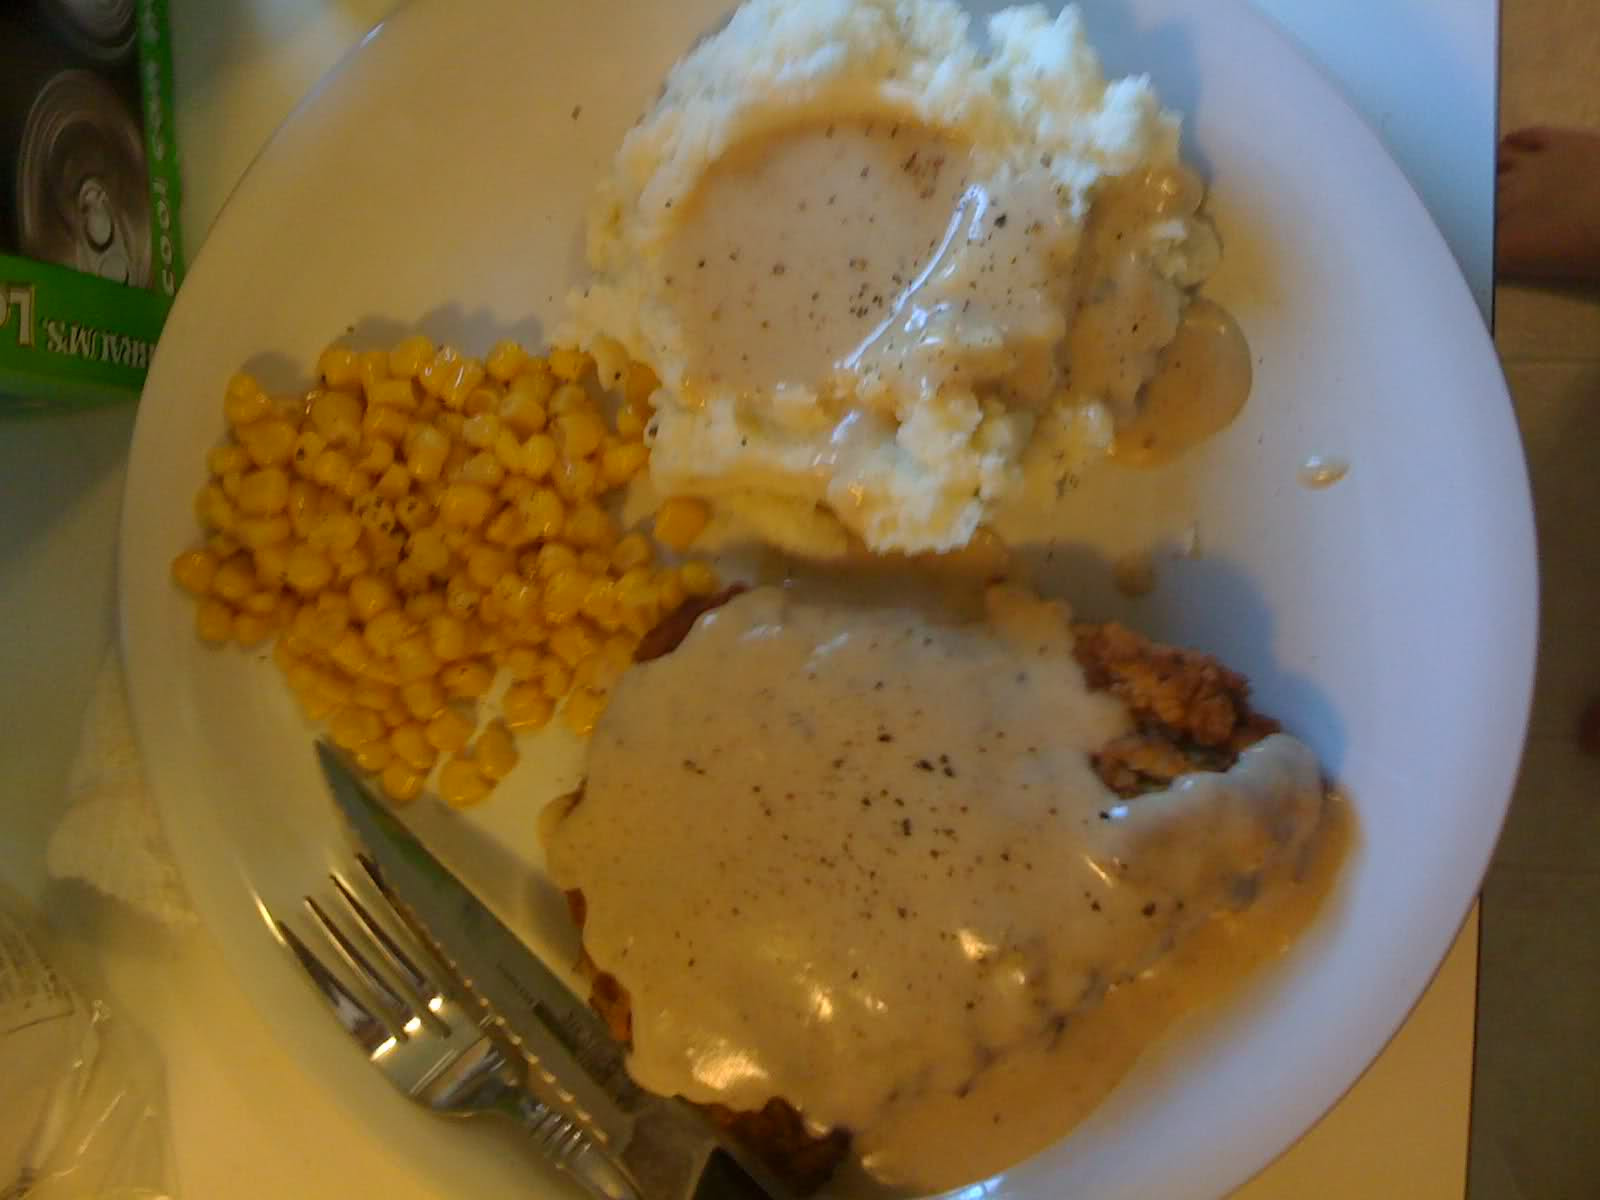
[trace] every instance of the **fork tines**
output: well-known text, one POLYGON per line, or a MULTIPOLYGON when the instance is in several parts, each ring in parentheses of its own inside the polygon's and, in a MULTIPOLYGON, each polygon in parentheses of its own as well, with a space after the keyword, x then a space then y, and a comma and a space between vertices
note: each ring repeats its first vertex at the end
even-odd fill
MULTIPOLYGON (((409 952, 343 876, 334 871, 330 876, 342 916, 358 931, 352 935, 315 896, 305 896, 303 903, 322 939, 350 974, 356 986, 352 987, 282 919, 273 918, 276 931, 329 1003, 338 1020, 372 1058, 381 1055, 428 1027, 440 1035, 451 1032, 439 1015, 445 1006, 441 992, 418 963, 424 952, 419 948, 409 952)), ((362 865, 371 875, 376 868, 362 857, 362 865)))

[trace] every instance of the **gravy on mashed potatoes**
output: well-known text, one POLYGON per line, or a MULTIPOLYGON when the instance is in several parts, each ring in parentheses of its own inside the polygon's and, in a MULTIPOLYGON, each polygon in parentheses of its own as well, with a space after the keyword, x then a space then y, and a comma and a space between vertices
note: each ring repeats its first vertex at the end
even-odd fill
POLYGON ((1249 389, 1249 357, 1237 328, 1215 305, 1191 305, 1189 291, 1215 269, 1220 245, 1199 208, 1204 189, 1178 161, 1179 126, 1143 77, 1107 82, 1071 6, 1053 21, 1038 7, 1008 9, 990 19, 988 53, 969 39, 968 17, 952 0, 820 0, 803 4, 747 0, 727 26, 676 65, 657 104, 626 137, 590 222, 591 286, 573 301, 580 334, 591 346, 611 339, 654 369, 664 385, 657 394, 650 476, 659 493, 712 496, 780 543, 824 546, 847 530, 875 551, 943 551, 964 545, 995 504, 1016 486, 1030 444, 1063 473, 1112 449, 1130 463, 1159 461, 1231 420, 1249 389))

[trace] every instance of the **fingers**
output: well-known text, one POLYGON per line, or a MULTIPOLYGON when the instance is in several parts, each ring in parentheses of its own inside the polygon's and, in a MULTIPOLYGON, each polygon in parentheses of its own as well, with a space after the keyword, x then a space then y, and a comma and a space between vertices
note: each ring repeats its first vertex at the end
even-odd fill
POLYGON ((1549 143, 1551 131, 1544 127, 1529 127, 1513 131, 1502 138, 1500 150, 1540 151, 1546 148, 1549 143))
POLYGON ((1522 154, 1541 152, 1549 146, 1549 131, 1543 127, 1528 127, 1513 131, 1502 138, 1497 148, 1496 163, 1496 176, 1502 176, 1514 169, 1522 154))

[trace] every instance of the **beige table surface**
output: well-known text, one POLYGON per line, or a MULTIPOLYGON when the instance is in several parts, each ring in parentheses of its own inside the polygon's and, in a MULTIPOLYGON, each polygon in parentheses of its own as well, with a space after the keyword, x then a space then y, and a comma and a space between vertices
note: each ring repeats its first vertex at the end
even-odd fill
MULTIPOLYGON (((43 846, 62 810, 74 735, 114 622, 114 535, 132 412, 114 411, 0 429, 0 498, 8 515, 0 540, 0 664, 7 682, 0 709, 0 875, 41 899, 75 959, 94 971, 115 1008, 136 1018, 164 1058, 181 1195, 192 1198, 339 1197, 363 1194, 406 1200, 437 1196, 407 1172, 402 1157, 316 1087, 292 1052, 272 1039, 204 928, 174 935, 76 889, 43 883, 43 846)), ((1258 0, 1344 88, 1386 141, 1434 211, 1480 300, 1488 298, 1496 13, 1493 0, 1258 0), (1427 117, 1442 110, 1454 114, 1443 126, 1427 117)), ((1477 927, 1475 912, 1419 1007, 1359 1085, 1287 1155, 1238 1194, 1246 1200, 1336 1196, 1388 1200, 1461 1200, 1464 1189, 1474 1010, 1477 927)), ((186 164, 185 225, 193 253, 227 194, 271 131, 331 64, 389 7, 388 0, 172 0, 178 77, 178 130, 186 164)))

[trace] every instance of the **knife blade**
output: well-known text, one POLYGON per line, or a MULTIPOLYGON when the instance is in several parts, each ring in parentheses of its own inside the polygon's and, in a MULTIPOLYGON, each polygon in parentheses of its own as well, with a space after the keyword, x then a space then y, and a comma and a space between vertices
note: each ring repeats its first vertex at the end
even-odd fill
POLYGON ((619 1157, 648 1195, 666 1200, 783 1200, 792 1194, 761 1165, 682 1101, 655 1096, 640 1089, 627 1073, 623 1049, 600 1018, 422 844, 374 793, 336 749, 319 740, 317 757, 331 792, 363 851, 372 879, 410 929, 452 973, 464 1000, 474 1003, 482 1027, 521 1055, 529 1071, 570 1096, 567 1113, 579 1120, 619 1157))

